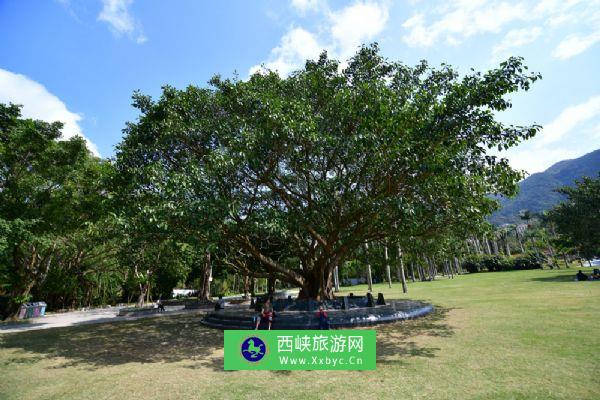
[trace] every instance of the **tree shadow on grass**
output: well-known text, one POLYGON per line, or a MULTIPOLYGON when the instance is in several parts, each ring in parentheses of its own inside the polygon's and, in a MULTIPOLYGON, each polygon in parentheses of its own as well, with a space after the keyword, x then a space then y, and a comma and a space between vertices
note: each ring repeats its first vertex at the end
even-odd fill
POLYGON ((0 338, 0 348, 23 350, 26 354, 19 358, 24 362, 28 360, 38 361, 43 358, 61 357, 66 360, 53 368, 61 368, 73 366, 85 366, 92 369, 129 363, 167 363, 187 361, 201 367, 206 367, 223 371, 222 349, 223 345, 223 332, 202 326, 199 314, 190 314, 149 319, 72 327, 4 334, 0 338))
POLYGON ((417 336, 451 337, 454 333, 452 327, 445 322, 448 313, 450 309, 440 307, 436 307, 432 313, 424 317, 415 319, 388 324, 377 327, 377 364, 396 364, 401 363, 408 357, 423 357, 430 358, 434 357, 439 348, 435 347, 422 346, 418 344, 417 336))
POLYGON ((542 277, 537 277, 529 279, 532 281, 543 282, 575 282, 575 276, 576 272, 571 273, 573 274, 565 275, 557 275, 542 277))
MULTIPOLYGON (((130 363, 168 363, 183 362, 183 367, 196 369, 209 368, 215 371, 223 371, 223 331, 208 328, 200 324, 201 315, 197 314, 187 314, 129 321, 13 333, 0 335, 0 348, 13 349, 19 352, 1 363, 36 363, 46 359, 58 358, 59 362, 51 368, 62 368, 77 366, 93 369, 130 363)), ((417 336, 433 336, 448 337, 453 334, 452 329, 444 322, 448 309, 437 308, 433 313, 423 318, 377 326, 377 364, 389 364, 400 363, 407 357, 434 357, 438 348, 420 346, 415 340, 417 336)), ((277 374, 287 375, 290 371, 281 371, 277 374)))

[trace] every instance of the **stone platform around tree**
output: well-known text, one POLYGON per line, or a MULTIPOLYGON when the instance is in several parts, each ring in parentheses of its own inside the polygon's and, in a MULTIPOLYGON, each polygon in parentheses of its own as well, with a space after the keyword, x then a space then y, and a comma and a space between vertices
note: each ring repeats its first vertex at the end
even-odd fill
MULTIPOLYGON (((383 305, 375 305, 371 307, 356 307, 348 309, 326 309, 331 329, 360 327, 411 319, 427 315, 433 311, 433 306, 424 302, 408 300, 392 300, 383 305)), ((259 312, 248 308, 248 305, 237 305, 211 312, 204 317, 201 322, 207 326, 220 329, 243 330, 254 329, 256 318, 260 317, 259 312)), ((315 311, 292 311, 286 310, 278 312, 276 308, 271 329, 289 330, 294 329, 319 329, 319 324, 315 311)), ((267 329, 266 324, 262 323, 260 329, 267 329)))

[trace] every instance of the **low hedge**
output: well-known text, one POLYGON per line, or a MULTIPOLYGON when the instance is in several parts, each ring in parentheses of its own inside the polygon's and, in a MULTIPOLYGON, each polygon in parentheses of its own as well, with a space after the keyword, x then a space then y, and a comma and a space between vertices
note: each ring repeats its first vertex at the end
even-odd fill
POLYGON ((529 253, 527 254, 515 257, 508 257, 500 255, 486 255, 472 256, 464 260, 462 264, 463 269, 467 270, 469 273, 473 273, 485 271, 492 272, 501 271, 524 270, 541 269, 545 260, 544 256, 539 256, 533 253, 529 253))

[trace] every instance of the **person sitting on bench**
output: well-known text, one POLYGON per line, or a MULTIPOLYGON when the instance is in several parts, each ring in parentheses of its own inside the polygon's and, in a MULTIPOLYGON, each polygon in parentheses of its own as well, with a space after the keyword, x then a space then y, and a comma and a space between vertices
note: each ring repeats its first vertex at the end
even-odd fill
POLYGON ((223 298, 222 294, 221 296, 219 296, 214 308, 215 310, 216 311, 224 309, 225 301, 223 298))
POLYGON ((268 324, 268 330, 271 330, 271 326, 273 321, 274 311, 273 313, 273 308, 269 299, 265 299, 267 300, 263 304, 261 313, 259 316, 256 320, 256 324, 255 329, 256 331, 258 329, 261 322, 267 322, 268 324))
POLYGON ((323 306, 319 306, 319 310, 316 314, 317 317, 319 322, 319 329, 322 330, 328 330, 330 329, 329 320, 327 313, 324 309, 323 306))
POLYGON ((159 298, 156 303, 156 308, 158 308, 158 312, 164 312, 165 310, 165 308, 160 297, 159 298))
POLYGON ((576 280, 579 281, 586 281, 588 280, 588 276, 585 274, 584 274, 580 269, 576 275, 576 280))

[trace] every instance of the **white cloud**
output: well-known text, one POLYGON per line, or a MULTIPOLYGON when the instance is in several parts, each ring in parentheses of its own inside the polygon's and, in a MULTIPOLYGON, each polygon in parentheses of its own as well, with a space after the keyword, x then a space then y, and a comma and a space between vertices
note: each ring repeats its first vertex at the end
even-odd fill
POLYGON ((537 142, 537 147, 541 147, 561 140, 576 127, 583 123, 596 117, 600 116, 600 95, 589 98, 586 102, 571 106, 563 110, 554 120, 544 127, 542 132, 539 134, 539 138, 537 142))
MULTIPOLYGON (((323 49, 313 34, 301 28, 294 28, 282 37, 280 44, 271 51, 270 61, 265 63, 264 67, 269 70, 276 71, 283 76, 287 75, 307 60, 316 58, 323 49)), ((258 65, 251 68, 249 73, 252 74, 261 70, 263 67, 258 65)))
POLYGON ((330 13, 329 17, 332 24, 331 29, 331 35, 338 53, 338 57, 344 60, 354 54, 359 46, 364 43, 370 41, 377 35, 382 32, 388 20, 389 14, 387 5, 373 2, 358 2, 339 11, 330 13))
POLYGON ((404 22, 402 26, 409 31, 402 39, 406 44, 412 47, 429 47, 441 40, 451 44, 457 44, 466 38, 480 33, 497 33, 506 25, 517 20, 525 20, 529 19, 527 7, 520 3, 513 4, 506 2, 488 2, 484 0, 460 0, 436 8, 434 21, 429 23, 424 13, 417 13, 404 22))
POLYGON ((536 4, 532 11, 532 16, 535 18, 545 19, 546 24, 551 27, 555 27, 576 21, 578 12, 574 11, 573 8, 579 5, 587 3, 586 1, 578 0, 543 0, 536 4))
POLYGON ((500 43, 494 47, 493 52, 494 57, 504 56, 509 50, 529 44, 533 42, 541 35, 542 31, 540 27, 515 29, 508 32, 500 43))
POLYGON ((402 25, 406 32, 402 39, 410 47, 430 47, 440 43, 456 46, 471 36, 485 34, 497 34, 503 32, 507 27, 511 29, 493 51, 494 59, 511 49, 532 43, 540 37, 541 26, 548 37, 559 29, 569 29, 570 32, 552 53, 556 58, 565 59, 581 53, 600 41, 600 0, 542 0, 538 1, 510 0, 495 1, 489 0, 459 0, 452 2, 441 0, 431 5, 417 4, 413 13, 402 25), (530 27, 535 23, 537 28, 530 27))
POLYGON ((108 23, 112 32, 118 37, 124 34, 130 38, 140 44, 147 41, 147 37, 144 35, 141 24, 133 18, 129 12, 129 6, 132 4, 133 0, 102 0, 103 8, 98 16, 98 20, 108 23))
POLYGON ((531 174, 544 171, 555 163, 563 160, 576 158, 584 154, 578 151, 560 148, 555 148, 542 151, 536 149, 521 149, 516 151, 509 156, 511 166, 516 169, 520 170, 524 170, 529 174, 531 174))
POLYGON ((313 11, 318 9, 320 5, 319 0, 292 0, 291 2, 293 7, 301 13, 305 13, 308 11, 313 10, 313 11))
POLYGON ((558 0, 544 0, 544 3, 551 3, 555 11, 547 21, 548 24, 556 26, 570 24, 575 28, 563 38, 553 51, 552 55, 561 60, 565 60, 580 54, 593 46, 600 41, 600 0, 563 0, 562 2, 558 0))
POLYGON ((583 102, 567 107, 562 111, 551 121, 543 126, 543 130, 532 139, 525 142, 519 146, 497 154, 508 158, 513 168, 525 170, 530 174, 543 171, 557 162, 567 159, 577 158, 596 149, 600 148, 600 95, 595 95, 583 102))
POLYGON ((573 34, 568 36, 560 42, 553 52, 554 57, 562 60, 570 58, 583 52, 595 44, 600 41, 600 30, 588 35, 573 34))
POLYGON ((545 18, 548 25, 559 25, 568 22, 581 22, 582 20, 588 20, 592 17, 600 2, 599 0, 541 0, 533 7, 531 13, 533 18, 545 18))
MULTIPOLYGON (((314 59, 325 49, 333 57, 344 61, 355 53, 360 45, 371 41, 384 30, 389 16, 387 3, 370 1, 358 1, 337 11, 325 10, 323 13, 330 27, 319 35, 312 33, 301 27, 293 27, 283 36, 278 46, 271 51, 268 61, 263 64, 265 68, 275 71, 284 76, 301 67, 307 59, 314 59)), ((256 65, 249 69, 250 74, 263 70, 261 65, 256 65)))
POLYGON ((404 42, 410 46, 414 47, 418 45, 428 47, 433 44, 437 36, 433 31, 426 28, 425 23, 425 18, 423 14, 419 13, 411 17, 402 24, 404 28, 410 31, 408 34, 403 37, 404 42))
POLYGON ((22 117, 42 120, 50 122, 59 121, 63 122, 64 126, 62 131, 63 139, 67 139, 77 135, 82 136, 85 140, 90 151, 97 156, 99 155, 96 145, 83 135, 78 122, 82 120, 82 116, 76 113, 69 111, 66 106, 59 98, 48 91, 44 86, 39 83, 34 81, 23 75, 14 73, 0 68, 0 102, 7 103, 22 104, 22 117))
POLYGON ((600 123, 597 124, 597 125, 590 130, 590 137, 591 137, 600 141, 600 123))

